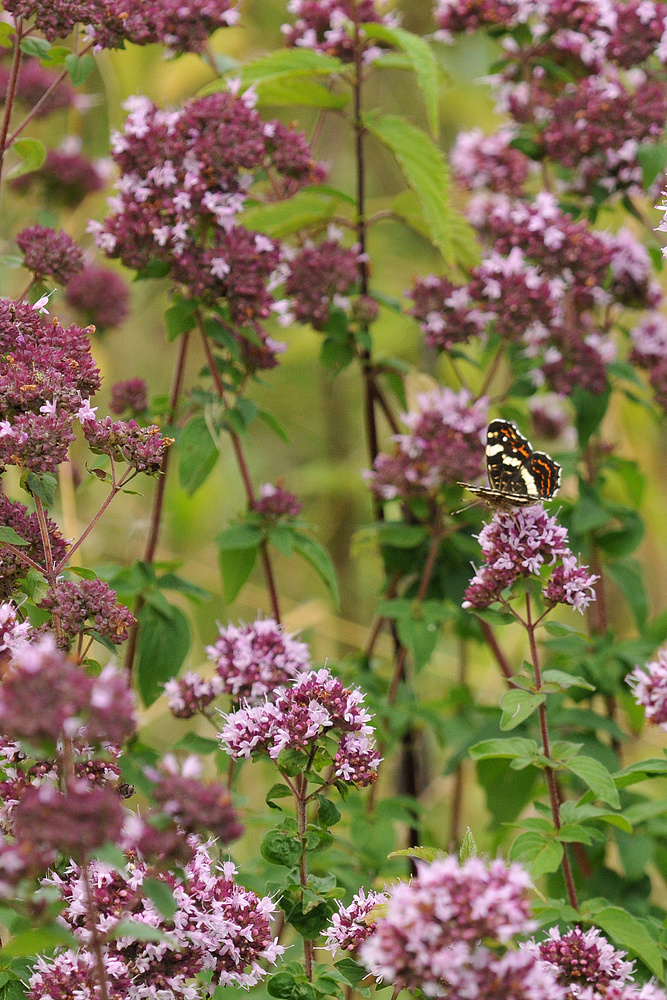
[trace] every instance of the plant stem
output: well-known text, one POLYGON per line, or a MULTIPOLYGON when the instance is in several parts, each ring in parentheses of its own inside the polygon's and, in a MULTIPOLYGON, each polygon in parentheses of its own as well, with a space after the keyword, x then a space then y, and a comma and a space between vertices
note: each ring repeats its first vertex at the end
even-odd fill
MULTIPOLYGON (((531 616, 530 595, 526 593, 526 628, 528 633, 533 667, 535 676, 535 688, 536 694, 540 692, 542 685, 539 657, 535 636, 535 628, 531 616)), ((549 765, 545 769, 545 775, 549 796, 553 821, 557 831, 561 830, 560 811, 560 804, 553 767, 549 765)), ((570 904, 574 909, 578 909, 578 903, 566 844, 563 844, 563 873, 568 897, 570 904)), ((543 753, 546 758, 551 759, 545 702, 538 706, 539 725, 541 734, 543 753)))
POLYGON ((480 621, 481 629, 488 644, 495 657, 500 669, 508 683, 508 687, 516 687, 512 680, 513 676, 513 672, 509 663, 498 643, 491 627, 486 621, 480 621))
POLYGON ((136 474, 134 470, 128 469, 123 475, 119 481, 115 481, 115 474, 111 490, 89 524, 77 540, 71 547, 55 569, 56 575, 60 574, 75 552, 85 540, 94 528, 114 498, 122 489, 136 474))
MULTIPOLYGON (((150 526, 144 554, 144 562, 150 564, 154 561, 160 531, 166 485, 166 479, 171 448, 167 448, 164 454, 160 471, 153 497, 150 526)), ((174 423, 183 384, 190 335, 188 331, 181 336, 173 376, 168 405, 167 420, 170 425, 174 423)), ((135 657, 139 624, 131 629, 125 655, 125 669, 131 674, 135 657)), ((133 611, 134 617, 138 618, 144 603, 140 594, 136 599, 133 611)))
POLYGON ((14 44, 12 61, 5 99, 5 107, 0 132, 0 185, 2 180, 2 173, 4 161, 4 155, 12 140, 7 140, 8 131, 13 107, 22 54, 20 47, 22 36, 22 18, 18 17, 15 23, 16 28, 14 36, 14 44))
MULTIPOLYGON (((307 807, 307 780, 304 774, 297 776, 296 793, 298 831, 302 847, 299 862, 299 877, 301 886, 306 889, 308 876, 307 869, 306 845, 307 807)), ((305 973, 308 980, 312 982, 313 974, 313 954, 314 950, 312 940, 303 939, 305 973)))
POLYGON ((86 915, 88 922, 90 934, 90 946, 95 961, 95 965, 100 991, 100 1000, 109 1000, 109 992, 104 961, 104 956, 98 928, 98 916, 92 889, 88 864, 85 860, 81 867, 86 893, 86 915))
MULTIPOLYGON (((460 761, 455 771, 454 778, 454 786, 452 796, 449 847, 450 851, 457 850, 461 840, 461 826, 463 795, 464 773, 464 762, 460 761)), ((457 681, 461 687, 466 684, 468 654, 466 639, 459 639, 459 665, 457 681)))
MULTIPOLYGON (((259 547, 273 618, 277 623, 281 623, 280 607, 273 568, 266 540, 262 540, 259 547)), ((249 506, 253 507, 255 503, 255 493, 240 437, 229 424, 227 430, 229 434, 245 490, 249 506)), ((226 393, 202 322, 201 315, 197 311, 197 319, 208 367, 216 390, 223 405, 227 408, 226 393)))

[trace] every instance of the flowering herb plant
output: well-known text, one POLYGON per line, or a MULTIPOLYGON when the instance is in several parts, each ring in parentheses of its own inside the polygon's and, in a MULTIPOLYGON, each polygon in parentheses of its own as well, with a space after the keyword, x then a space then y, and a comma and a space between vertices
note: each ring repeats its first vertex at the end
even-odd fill
POLYGON ((666 759, 645 749, 667 722, 667 615, 643 581, 655 577, 640 510, 651 465, 624 429, 649 437, 667 407, 667 342, 659 219, 650 213, 666 192, 667 4, 653 0, 440 0, 420 33, 380 0, 289 0, 270 53, 238 62, 230 29, 253 21, 230 1, 3 0, 0 24, 0 189, 7 208, 0 319, 0 996, 9 1000, 219 1000, 240 990, 284 1000, 347 1000, 383 989, 451 1000, 665 1000, 666 759), (454 78, 460 50, 486 61, 497 129, 471 126, 441 144, 440 125, 453 126, 443 67, 454 78), (177 527, 206 493, 215 500, 221 619, 207 605, 218 582, 175 560, 177 527), (152 45, 182 72, 179 103, 133 93, 116 108, 109 66, 130 93, 132 58, 152 66, 152 45), (312 386, 322 388, 336 483, 307 475, 312 386), (526 496, 472 486, 490 505, 466 504, 465 483, 482 480, 487 467, 525 471, 526 496), (528 441, 498 443, 492 428, 510 420, 548 449, 549 487, 531 478, 528 441), (102 378, 118 361, 119 326, 141 337, 150 370, 127 370, 108 388, 102 378), (374 106, 408 72, 422 102, 406 116, 374 106), (340 412, 341 386, 354 395, 365 456, 342 454, 349 414, 340 412), (328 547, 320 541, 321 497, 351 492, 341 503, 328 547), (162 397, 141 376, 159 379, 163 354, 172 366, 172 383, 162 397), (145 321, 167 297, 158 351, 145 321), (289 355, 301 349, 309 365, 293 391, 289 355), (310 589, 322 586, 333 612, 314 618, 310 589), (327 621, 346 639, 323 654, 327 621), (102 137, 101 93, 116 128, 102 137), (285 484, 283 465, 303 488, 303 501, 285 484), (266 435, 274 461, 256 473, 266 435))

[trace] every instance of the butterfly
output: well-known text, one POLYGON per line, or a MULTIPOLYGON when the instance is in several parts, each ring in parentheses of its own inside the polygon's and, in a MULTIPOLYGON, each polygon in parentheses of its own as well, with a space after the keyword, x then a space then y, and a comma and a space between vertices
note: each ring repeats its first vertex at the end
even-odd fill
POLYGON ((532 445, 519 431, 515 424, 503 419, 493 419, 487 427, 486 454, 487 475, 491 486, 479 487, 464 483, 459 483, 490 506, 505 509, 530 506, 553 497, 560 486, 561 468, 547 453, 533 450, 532 445))

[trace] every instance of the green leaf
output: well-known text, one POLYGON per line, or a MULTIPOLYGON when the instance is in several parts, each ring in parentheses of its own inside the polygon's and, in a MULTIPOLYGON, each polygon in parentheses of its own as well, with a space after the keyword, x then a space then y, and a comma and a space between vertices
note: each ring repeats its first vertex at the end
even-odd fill
POLYGON ((218 562, 223 583, 224 598, 227 605, 233 603, 251 575, 257 556, 258 546, 239 549, 221 549, 218 553, 218 562))
POLYGON ((377 536, 380 544, 398 548, 415 548, 426 540, 428 536, 426 529, 420 525, 408 525, 401 521, 386 521, 379 524, 377 528, 377 536))
POLYGON ((181 749, 198 754, 207 755, 216 752, 219 748, 219 744, 217 740, 202 736, 193 732, 189 732, 184 736, 175 744, 174 749, 181 749))
POLYGON ((20 44, 20 48, 23 53, 29 56, 33 56, 40 59, 47 57, 51 49, 51 43, 45 39, 34 36, 29 36, 21 40, 20 44))
POLYGON ((241 523, 237 523, 221 531, 217 538, 218 549, 222 551, 251 548, 255 548, 260 544, 264 537, 264 533, 263 529, 256 525, 241 523))
POLYGON ((439 629, 437 624, 427 619, 420 619, 416 617, 400 618, 397 623, 398 636, 402 644, 411 651, 414 658, 416 668, 420 670, 427 664, 437 644, 439 629))
POLYGON ((667 149, 664 145, 644 143, 637 148, 635 155, 638 162, 642 170, 643 180, 643 186, 645 190, 649 188, 667 165, 667 149))
POLYGON ((620 801, 617 790, 611 775, 604 765, 594 758, 583 755, 579 755, 566 762, 564 767, 580 778, 591 790, 598 799, 615 808, 620 808, 620 801))
POLYGON ((11 958, 29 955, 35 955, 64 945, 69 948, 78 948, 78 943, 72 934, 64 927, 54 923, 47 926, 22 931, 15 935, 0 951, 0 959, 11 958))
POLYGON ((580 447, 585 447, 591 435, 597 431, 601 422, 607 411, 610 395, 610 389, 608 385, 602 393, 596 394, 592 393, 575 384, 570 397, 575 406, 576 414, 576 426, 580 447))
POLYGON ((318 574, 328 589, 337 609, 340 604, 339 590, 334 569, 327 552, 318 542, 308 536, 294 531, 294 547, 297 553, 309 563, 318 574))
POLYGON ((621 946, 643 961, 652 972, 662 980, 663 976, 663 963, 659 947, 639 920, 620 907, 610 906, 592 914, 592 921, 614 940, 616 944, 621 946))
POLYGON ((446 262, 454 266, 458 261, 456 233, 470 227, 449 204, 450 174, 442 153, 423 131, 400 117, 368 112, 363 119, 366 128, 394 153, 409 185, 419 199, 433 242, 440 250, 446 262), (457 219, 461 220, 454 230, 452 221, 457 219))
POLYGON ((267 991, 270 996, 282 1000, 290 1000, 294 997, 295 1000, 299 997, 298 990, 298 985, 294 976, 286 972, 282 972, 270 977, 267 981, 267 991))
POLYGON ((545 836, 535 831, 527 831, 516 838, 510 849, 509 855, 511 861, 520 861, 528 866, 532 876, 536 878, 544 874, 554 872, 558 870, 562 861, 564 852, 563 845, 550 836, 545 836))
POLYGON ((507 612, 503 612, 488 606, 487 608, 471 608, 470 611, 477 617, 491 625, 496 626, 501 626, 513 624, 516 620, 513 615, 507 612))
POLYGON ((57 483, 56 477, 48 473, 37 474, 33 472, 28 472, 25 478, 25 485, 27 489, 31 494, 39 499, 46 508, 51 507, 54 502, 57 483))
POLYGON ((172 305, 164 312, 164 317, 167 334, 167 338, 169 342, 173 341, 179 336, 192 330, 196 323, 196 318, 197 302, 194 300, 189 300, 185 299, 180 296, 175 296, 172 305))
POLYGON ((120 921, 115 925, 109 928, 107 932, 107 936, 112 939, 118 939, 128 937, 138 941, 165 942, 175 947, 176 943, 172 937, 157 928, 137 920, 127 918, 120 921))
POLYGON ((471 759, 478 760, 489 758, 528 758, 537 754, 537 743, 533 740, 517 737, 502 739, 492 739, 480 742, 470 747, 469 752, 471 759))
POLYGON ((561 690, 565 691, 571 687, 577 687, 592 691, 596 691, 595 687, 582 678, 557 669, 550 669, 542 672, 542 679, 544 683, 557 684, 561 690))
POLYGON ((607 563, 605 568, 623 594, 632 612, 639 630, 644 630, 648 613, 648 601, 639 565, 631 559, 625 562, 607 563))
POLYGON ((172 889, 166 882, 156 878, 148 877, 143 882, 141 888, 143 892, 152 902, 160 914, 168 920, 171 920, 178 910, 178 904, 174 897, 172 889))
POLYGON ((287 432, 280 422, 275 416, 264 410, 258 408, 257 415, 284 443, 289 443, 290 440, 287 432))
POLYGON ((88 78, 95 67, 95 61, 93 57, 90 53, 86 53, 81 56, 71 53, 65 57, 64 62, 73 85, 77 87, 83 84, 88 78))
POLYGON ((14 529, 7 525, 0 525, 0 545, 3 543, 7 543, 16 546, 20 546, 29 545, 30 543, 17 533, 14 529))
POLYGON ((478 856, 478 851, 474 836, 470 828, 467 826, 461 845, 459 852, 459 862, 462 865, 471 858, 478 856))
POLYGON ((179 480, 181 487, 191 497, 206 480, 214 467, 219 454, 217 445, 211 434, 205 418, 201 415, 196 415, 188 421, 179 433, 178 438, 178 462, 179 480))
POLYGON ((297 834, 283 828, 278 828, 268 832, 262 841, 260 847, 260 851, 264 859, 273 864, 292 869, 298 862, 302 852, 302 846, 297 834))
MULTIPOLYGON (((328 75, 338 73, 346 67, 340 60, 312 49, 295 47, 287 49, 279 49, 248 64, 241 71, 241 82, 244 87, 265 79, 279 75, 293 75, 299 73, 306 75, 328 75)), ((226 89, 226 81, 222 81, 217 89, 226 89)))
MULTIPOLYGON (((477 235, 464 217, 458 213, 451 212, 449 219, 449 241, 454 246, 457 264, 463 270, 467 271, 479 264, 481 257, 477 235)), ((391 211, 407 225, 426 239, 434 243, 433 234, 419 198, 412 190, 406 190, 391 200, 391 211)))
POLYGON ((437 859, 446 856, 444 852, 437 848, 433 847, 413 847, 394 851, 388 854, 388 858, 399 857, 406 857, 415 858, 426 862, 431 863, 437 859))
POLYGON ((350 100, 350 95, 344 92, 336 93, 318 83, 304 79, 303 74, 270 77, 256 84, 256 92, 258 96, 258 106, 284 106, 295 105, 340 110, 347 106, 350 100))
POLYGON ((368 970, 360 965, 351 958, 346 958, 335 963, 335 967, 341 974, 347 983, 354 988, 357 988, 362 981, 368 976, 368 970))
POLYGON ((39 140, 28 138, 18 138, 12 143, 10 148, 16 153, 19 158, 20 162, 9 171, 8 176, 14 178, 33 172, 41 168, 46 158, 46 150, 43 144, 39 140))
POLYGON ((439 81, 440 71, 439 64, 431 47, 423 38, 401 28, 391 28, 379 23, 366 23, 361 27, 368 37, 381 41, 400 49, 405 53, 416 75, 418 84, 424 98, 431 133, 437 138, 439 131, 438 102, 439 96, 439 81))
POLYGON ((152 605, 147 603, 141 610, 138 617, 139 624, 138 643, 137 683, 144 704, 148 707, 162 694, 164 683, 177 675, 187 654, 190 644, 190 627, 187 618, 179 608, 170 605, 171 616, 167 618, 152 605))
POLYGON ((502 713, 500 725, 501 730, 506 731, 515 728, 532 715, 540 705, 546 701, 546 695, 534 693, 517 689, 511 689, 505 693, 500 702, 502 713))
POLYGON ((285 784, 279 783, 275 783, 267 793, 265 799, 268 806, 275 809, 280 808, 274 805, 274 799, 288 798, 292 798, 292 792, 285 784))
POLYGON ((281 238, 308 227, 328 222, 335 213, 340 199, 314 192, 310 190, 304 190, 285 200, 250 207, 237 217, 246 228, 259 232, 274 238, 281 238))
POLYGON ((318 821, 327 828, 329 828, 337 824, 341 818, 341 814, 336 805, 323 795, 317 795, 318 807, 318 821))

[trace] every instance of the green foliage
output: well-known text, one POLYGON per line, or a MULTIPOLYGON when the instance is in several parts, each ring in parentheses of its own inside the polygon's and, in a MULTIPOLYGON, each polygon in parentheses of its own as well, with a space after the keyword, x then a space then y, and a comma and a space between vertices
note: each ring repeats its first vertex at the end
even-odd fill
POLYGON ((138 614, 139 629, 137 671, 137 683, 144 705, 149 706, 161 695, 164 683, 178 674, 190 646, 191 636, 188 618, 178 607, 172 605, 163 598, 152 595, 138 614))

